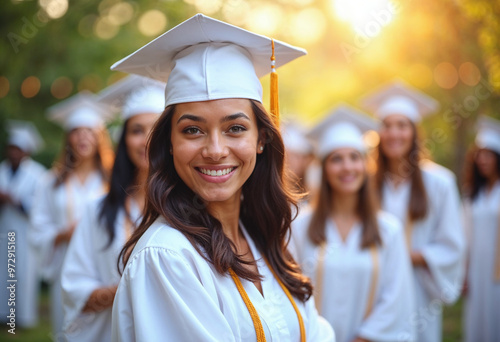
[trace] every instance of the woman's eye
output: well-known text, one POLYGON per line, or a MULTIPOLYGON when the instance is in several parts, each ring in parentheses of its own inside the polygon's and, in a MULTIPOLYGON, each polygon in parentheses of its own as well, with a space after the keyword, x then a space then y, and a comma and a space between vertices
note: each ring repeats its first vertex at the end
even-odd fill
POLYGON ((242 126, 238 125, 236 125, 229 128, 229 130, 230 133, 239 133, 247 130, 246 129, 246 128, 242 126))
POLYGON ((198 128, 194 127, 189 127, 185 129, 184 128, 183 133, 185 133, 191 135, 195 135, 201 133, 201 132, 198 128))

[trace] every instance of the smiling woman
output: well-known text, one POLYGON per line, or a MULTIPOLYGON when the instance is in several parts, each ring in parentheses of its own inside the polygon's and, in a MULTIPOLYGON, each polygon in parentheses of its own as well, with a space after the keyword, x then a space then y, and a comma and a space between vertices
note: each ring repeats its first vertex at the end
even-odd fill
POLYGON ((271 56, 276 57, 276 67, 303 55, 304 51, 198 14, 166 33, 115 65, 115 69, 150 75, 150 71, 160 63, 169 73, 151 75, 167 81, 165 110, 152 132, 149 144, 149 172, 146 191, 147 201, 143 220, 123 249, 122 256, 125 267, 116 295, 113 311, 113 340, 118 341, 187 341, 307 341, 334 341, 334 336, 330 326, 319 317, 311 300, 312 288, 308 279, 304 277, 286 248, 296 198, 286 186, 284 167, 284 145, 274 117, 268 114, 262 105, 262 89, 259 78, 271 71, 271 56))

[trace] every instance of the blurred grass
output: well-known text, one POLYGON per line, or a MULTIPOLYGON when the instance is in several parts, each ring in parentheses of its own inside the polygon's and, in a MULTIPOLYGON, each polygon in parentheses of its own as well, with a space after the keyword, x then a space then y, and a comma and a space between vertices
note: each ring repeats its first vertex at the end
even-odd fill
MULTIPOLYGON (((39 317, 39 324, 35 328, 29 329, 20 329, 16 327, 16 334, 14 335, 7 332, 8 327, 4 326, 0 332, 0 341, 36 342, 51 342, 50 309, 49 292, 47 286, 43 286, 40 294, 39 317)), ((460 299, 455 305, 448 307, 444 307, 443 316, 443 342, 458 342, 462 341, 462 317, 463 299, 460 299)))

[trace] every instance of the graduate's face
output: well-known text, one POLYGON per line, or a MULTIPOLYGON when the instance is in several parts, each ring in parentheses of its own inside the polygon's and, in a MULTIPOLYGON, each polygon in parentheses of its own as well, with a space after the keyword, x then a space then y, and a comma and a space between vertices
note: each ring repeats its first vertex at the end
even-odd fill
POLYGON ((6 154, 7 158, 13 167, 18 167, 21 161, 24 157, 28 155, 27 153, 26 153, 17 146, 13 145, 8 145, 7 147, 6 154))
POLYGON ((97 132, 90 128, 84 127, 80 127, 72 130, 69 134, 68 139, 70 146, 78 159, 83 160, 87 159, 92 158, 96 155, 97 151, 97 132))
POLYGON ((407 157, 411 150, 415 133, 413 124, 406 116, 398 114, 393 114, 384 118, 380 131, 380 141, 382 153, 389 159, 401 159, 407 157))
POLYGON ((127 153, 133 164, 140 170, 147 170, 148 166, 148 160, 146 150, 147 140, 152 128, 159 116, 158 114, 152 113, 145 113, 133 116, 128 120, 126 128, 125 142, 127 150, 127 153))
POLYGON ((480 149, 477 153, 475 159, 476 164, 479 172, 482 176, 488 179, 493 178, 499 177, 497 169, 498 162, 496 154, 492 151, 487 149, 480 149))
POLYGON ((325 160, 325 169, 327 182, 335 193, 340 194, 350 194, 357 193, 361 188, 366 177, 366 169, 365 160, 362 154, 358 150, 351 148, 340 148, 332 152, 325 160))
POLYGON ((176 171, 180 177, 189 188, 207 202, 222 202, 230 200, 239 200, 242 187, 254 170, 258 153, 261 153, 260 148, 258 125, 249 100, 243 99, 223 99, 218 100, 177 104, 172 119, 171 143, 174 166, 176 171))

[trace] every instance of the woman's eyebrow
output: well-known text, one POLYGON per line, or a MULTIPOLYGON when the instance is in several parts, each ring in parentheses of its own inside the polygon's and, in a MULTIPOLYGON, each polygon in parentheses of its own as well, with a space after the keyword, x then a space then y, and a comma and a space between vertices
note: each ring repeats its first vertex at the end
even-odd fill
POLYGON ((191 120, 197 122, 205 122, 207 121, 203 118, 192 114, 184 114, 178 119, 177 124, 178 124, 183 120, 191 120))
POLYGON ((221 122, 225 122, 235 120, 239 118, 241 118, 245 119, 249 121, 251 121, 249 117, 245 114, 241 112, 233 114, 223 117, 221 120, 221 122))

